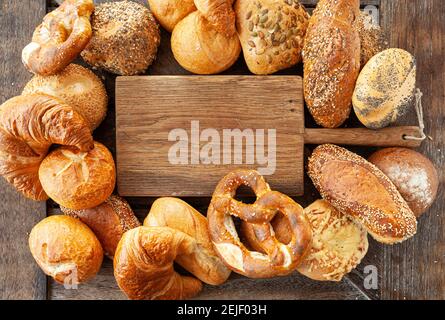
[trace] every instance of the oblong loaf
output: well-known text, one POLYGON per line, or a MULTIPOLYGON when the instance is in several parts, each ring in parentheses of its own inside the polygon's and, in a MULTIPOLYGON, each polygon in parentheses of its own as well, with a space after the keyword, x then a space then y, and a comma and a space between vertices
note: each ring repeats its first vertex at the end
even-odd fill
POLYGON ((315 149, 309 160, 308 173, 322 197, 328 201, 339 210, 348 215, 357 222, 363 225, 372 236, 379 242, 390 244, 401 242, 413 236, 416 232, 417 224, 415 216, 392 182, 375 166, 363 158, 343 148, 333 145, 321 145, 315 149))
POLYGON ((306 34, 303 51, 304 73, 304 95, 309 110, 317 124, 331 129, 339 126, 350 116, 352 96, 360 68, 360 38, 357 30, 354 26, 354 21, 359 15, 359 0, 321 0, 309 21, 309 25, 306 34))

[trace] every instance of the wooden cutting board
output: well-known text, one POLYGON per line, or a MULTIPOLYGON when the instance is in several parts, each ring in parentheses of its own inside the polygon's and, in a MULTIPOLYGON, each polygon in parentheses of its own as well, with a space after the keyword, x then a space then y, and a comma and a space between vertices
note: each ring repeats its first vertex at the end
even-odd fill
POLYGON ((420 142, 413 140, 405 140, 403 135, 418 135, 418 127, 399 127, 380 130, 354 129, 305 129, 302 78, 297 76, 141 76, 137 77, 118 77, 116 81, 116 140, 118 193, 123 196, 211 196, 218 181, 226 174, 235 168, 246 168, 259 170, 265 176, 272 188, 292 196, 303 195, 304 160, 303 155, 304 143, 315 144, 326 143, 383 146, 418 146, 420 142))

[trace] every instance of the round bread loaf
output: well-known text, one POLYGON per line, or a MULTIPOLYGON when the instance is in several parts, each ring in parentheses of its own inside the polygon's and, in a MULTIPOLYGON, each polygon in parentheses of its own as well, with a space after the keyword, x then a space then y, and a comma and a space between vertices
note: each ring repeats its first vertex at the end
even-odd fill
POLYGON ((49 197, 62 206, 75 210, 86 209, 97 206, 102 203, 112 194, 115 184, 115 165, 112 155, 106 147, 98 142, 94 142, 94 148, 88 152, 80 152, 77 148, 67 147, 60 147, 51 152, 42 162, 39 169, 39 178, 45 191, 49 197))
POLYGON ((132 75, 144 73, 147 68, 152 64, 155 59, 160 41, 160 32, 157 23, 149 10, 142 5, 131 1, 118 1, 105 3, 97 6, 92 16, 91 21, 93 32, 92 38, 87 46, 84 50, 81 55, 84 60, 94 67, 101 68, 113 73, 121 75, 132 75))
POLYGON ((71 64, 60 72, 51 76, 44 76, 36 75, 27 83, 22 93, 23 95, 27 95, 37 93, 44 93, 61 99, 84 117, 92 131, 97 128, 106 116, 108 99, 105 88, 101 80, 91 71, 77 64, 71 64))
POLYGON ((149 6, 151 11, 157 20, 162 26, 165 29, 169 32, 172 32, 176 24, 192 12, 197 10, 193 0, 148 0, 149 6))
POLYGON ((435 199, 437 194, 439 182, 438 174, 434 166, 431 161, 421 154, 413 150, 404 148, 386 148, 376 152, 370 156, 369 161, 378 167, 381 171, 387 175, 397 188, 417 218, 421 215, 431 206, 435 199))
POLYGON ((90 227, 99 240, 103 248, 105 255, 112 259, 114 255, 117 245, 125 232, 141 225, 126 200, 118 196, 112 195, 103 203, 96 207, 82 210, 72 210, 61 206, 61 209, 64 214, 79 219, 89 227, 90 227))
POLYGON ((44 219, 32 228, 29 238, 29 247, 32 255, 43 272, 55 279, 59 283, 69 286, 75 285, 86 281, 94 277, 101 267, 103 256, 102 248, 98 240, 91 230, 83 223, 78 220, 67 216, 58 215, 48 217, 44 219))
POLYGON ((385 127, 394 122, 406 113, 412 103, 414 96, 416 80, 416 62, 414 57, 407 51, 393 48, 385 50, 371 58, 362 70, 357 80, 352 99, 354 110, 359 120, 367 127, 373 129, 377 129, 385 127))

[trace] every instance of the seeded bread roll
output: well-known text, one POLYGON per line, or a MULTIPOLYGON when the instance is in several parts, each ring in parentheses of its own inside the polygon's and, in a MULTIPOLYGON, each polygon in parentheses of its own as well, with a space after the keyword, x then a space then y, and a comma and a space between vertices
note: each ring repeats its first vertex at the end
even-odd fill
POLYGON ((77 149, 66 147, 60 147, 51 152, 42 162, 39 169, 39 178, 43 188, 50 198, 59 204, 70 209, 77 210, 92 208, 97 206, 102 203, 112 194, 115 184, 115 167, 113 158, 109 150, 103 145, 94 141, 94 148, 88 152, 81 152, 77 149))
POLYGON ((424 213, 433 203, 437 194, 439 182, 438 174, 434 166, 431 161, 421 154, 413 150, 404 148, 386 148, 376 152, 370 156, 369 161, 375 165, 386 174, 395 185, 414 213, 418 217, 424 213))
POLYGON ((92 130, 96 129, 105 118, 107 110, 108 97, 104 86, 101 80, 90 70, 76 64, 70 64, 63 71, 51 76, 44 76, 36 75, 27 83, 22 93, 23 95, 27 95, 37 93, 44 93, 59 98, 83 116, 92 130))
POLYGON ((92 66, 106 70, 119 75, 134 75, 144 73, 147 68, 152 64, 155 59, 160 41, 160 32, 157 23, 149 10, 142 5, 131 1, 119 1, 104 3, 96 7, 91 19, 93 31, 92 39, 81 55, 84 60, 92 66))
POLYGON ((388 48, 388 42, 385 34, 379 25, 376 25, 372 20, 372 16, 365 12, 361 12, 356 22, 356 26, 360 37, 361 49, 361 67, 363 68, 368 61, 375 55, 383 51, 388 48))
POLYGON ((112 259, 118 244, 124 233, 129 230, 140 226, 141 225, 127 202, 122 198, 118 196, 112 195, 103 203, 96 207, 82 210, 74 210, 63 207, 61 207, 62 212, 67 215, 78 219, 90 227, 99 240, 103 248, 105 255, 112 259))
POLYGON ((321 145, 315 149, 308 162, 308 173, 316 187, 324 199, 328 201, 340 211, 346 214, 359 223, 379 242, 390 244, 401 242, 411 237, 416 233, 417 225, 416 217, 394 185, 385 174, 372 164, 361 157, 343 148, 333 145, 321 145))
POLYGON ((100 244, 98 240, 91 230, 82 222, 71 217, 60 215, 56 215, 45 218, 32 228, 29 238, 29 247, 33 257, 44 273, 50 276, 59 283, 67 285, 74 285, 85 282, 95 276, 101 266, 103 258, 103 252, 100 244))
POLYGON ((304 8, 297 0, 293 1, 285 0, 276 1, 270 0, 238 0, 235 4, 235 9, 237 16, 237 28, 247 66, 252 73, 263 75, 275 73, 280 70, 288 68, 295 65, 301 61, 301 52, 309 19, 309 15, 304 8))
POLYGON ((196 10, 194 0, 148 0, 149 6, 151 11, 157 20, 168 32, 172 32, 177 23, 187 16, 187 15, 196 10))
POLYGON ((360 68, 360 38, 354 24, 359 15, 359 0, 320 0, 309 22, 303 50, 304 74, 304 95, 309 110, 317 123, 323 127, 332 128, 340 126, 349 116, 351 108, 351 100, 355 84, 360 68))
POLYGON ((379 129, 387 126, 396 121, 406 113, 412 105, 416 84, 416 61, 413 55, 403 49, 392 48, 384 51, 372 57, 362 70, 357 80, 352 100, 355 112, 359 120, 367 127, 373 129, 379 129))

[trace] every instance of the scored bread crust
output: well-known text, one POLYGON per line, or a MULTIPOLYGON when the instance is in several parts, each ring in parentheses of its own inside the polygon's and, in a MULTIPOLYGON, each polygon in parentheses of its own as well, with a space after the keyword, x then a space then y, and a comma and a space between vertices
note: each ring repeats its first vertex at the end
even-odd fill
POLYGON ((339 0, 335 1, 321 0, 318 4, 309 22, 303 50, 304 74, 304 96, 309 110, 317 124, 329 128, 334 128, 339 126, 350 116, 352 96, 360 68, 360 38, 354 24, 359 15, 359 0, 339 0))
POLYGON ((417 223, 415 216, 392 182, 377 167, 358 155, 338 146, 327 144, 316 148, 309 159, 308 168, 308 174, 322 196, 340 211, 348 215, 355 221, 363 225, 372 236, 379 242, 390 244, 401 242, 411 237, 416 233, 417 223))
POLYGON ((27 95, 35 93, 42 93, 57 97, 62 100, 76 111, 80 113, 89 124, 91 130, 95 130, 105 118, 107 110, 108 97, 103 83, 93 72, 88 69, 76 64, 70 64, 60 72, 51 76, 44 76, 36 75, 28 82, 23 90, 22 94, 27 95))
POLYGON ((62 206, 61 209, 64 214, 78 219, 90 227, 99 240, 103 248, 105 255, 112 259, 114 255, 117 245, 125 232, 129 230, 140 226, 141 224, 134 214, 131 208, 125 199, 115 195, 111 195, 105 202, 94 208, 79 210, 74 210, 66 208, 62 206))

